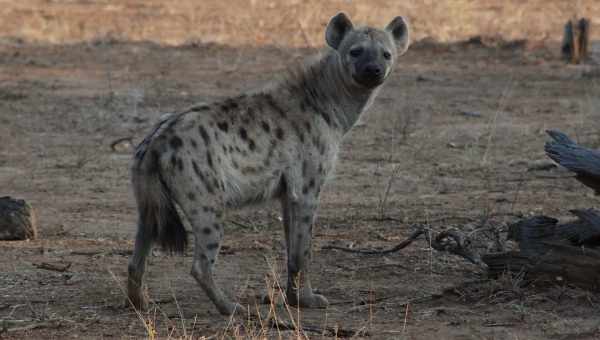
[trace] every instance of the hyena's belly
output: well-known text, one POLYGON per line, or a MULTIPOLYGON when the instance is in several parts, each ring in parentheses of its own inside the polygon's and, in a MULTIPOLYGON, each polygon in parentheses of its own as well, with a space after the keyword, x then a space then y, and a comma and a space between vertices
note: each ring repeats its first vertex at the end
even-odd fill
POLYGON ((250 167, 235 169, 231 167, 224 166, 222 178, 224 185, 225 202, 229 206, 233 207, 262 202, 274 197, 281 191, 281 185, 282 171, 274 169, 267 169, 263 167, 250 167))

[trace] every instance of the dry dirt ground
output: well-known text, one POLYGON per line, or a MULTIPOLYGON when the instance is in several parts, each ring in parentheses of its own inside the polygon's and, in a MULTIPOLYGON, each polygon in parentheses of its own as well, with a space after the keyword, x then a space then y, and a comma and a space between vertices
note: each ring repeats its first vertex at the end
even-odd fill
MULTIPOLYGON (((559 128, 587 146, 600 146, 599 73, 593 66, 565 66, 552 49, 532 49, 516 44, 489 46, 476 43, 441 46, 416 43, 405 57, 367 116, 344 140, 337 173, 325 189, 315 231, 314 284, 332 302, 328 310, 275 311, 283 319, 291 317, 307 329, 301 333, 311 339, 346 337, 383 339, 590 339, 600 337, 600 297, 561 282, 523 284, 518 278, 488 279, 482 269, 458 257, 431 249, 422 238, 396 254, 369 256, 322 249, 331 244, 361 248, 391 247, 409 235, 418 223, 438 232, 449 228, 484 234, 485 229, 505 230, 507 223, 537 213, 568 219, 568 209, 597 206, 598 199, 561 169, 546 169, 543 148, 546 128, 559 128)), ((271 48, 237 49, 213 45, 192 45, 168 48, 146 43, 122 43, 107 40, 67 46, 36 46, 4 41, 0 46, 0 193, 28 200, 38 212, 40 240, 0 243, 0 338, 140 338, 241 337, 264 331, 270 337, 295 337, 296 331, 276 330, 256 323, 242 327, 219 316, 190 275, 191 249, 183 256, 168 256, 157 251, 150 261, 147 278, 152 311, 138 315, 124 304, 123 285, 135 227, 136 212, 127 176, 131 147, 126 140, 112 149, 111 142, 128 136, 136 144, 162 113, 180 109, 200 101, 211 101, 265 84, 277 70, 311 51, 271 48), (64 272, 39 268, 42 262, 67 268, 64 272)), ((274 277, 285 277, 285 257, 277 208, 260 206, 232 216, 217 270, 217 280, 251 309, 274 277)), ((481 236, 480 249, 492 246, 481 236)))

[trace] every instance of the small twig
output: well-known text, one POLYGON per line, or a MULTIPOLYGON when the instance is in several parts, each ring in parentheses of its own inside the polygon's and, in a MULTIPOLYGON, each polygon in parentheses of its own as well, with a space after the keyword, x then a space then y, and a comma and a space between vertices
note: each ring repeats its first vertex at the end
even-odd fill
POLYGON ((64 265, 60 265, 44 262, 38 264, 36 263, 32 263, 32 265, 40 269, 50 270, 53 271, 64 272, 68 270, 71 267, 72 263, 68 263, 64 265))
POLYGON ((482 325, 485 327, 511 327, 515 325, 514 323, 502 322, 499 322, 495 323, 488 323, 482 325))
POLYGON ((371 265, 352 268, 342 268, 347 270, 349 269, 352 271, 357 272, 367 270, 371 271, 372 270, 380 268, 391 267, 398 267, 407 270, 409 270, 409 268, 399 263, 385 263, 383 264, 371 265))
POLYGON ((381 196, 380 194, 379 205, 379 219, 382 220, 385 218, 385 209, 389 195, 393 185, 396 178, 400 172, 401 168, 400 164, 398 164, 393 167, 392 173, 389 179, 388 180, 386 187, 383 194, 381 196))
POLYGON ((106 251, 71 251, 70 254, 73 255, 91 256, 95 256, 106 253, 104 252, 106 251))
POLYGON ((110 256, 113 255, 117 255, 128 256, 133 254, 133 250, 119 249, 112 249, 114 250, 106 251, 71 251, 70 254, 72 255, 91 256, 106 255, 110 256))
POLYGON ((353 249, 342 247, 330 245, 323 246, 321 249, 325 250, 329 249, 333 249, 351 253, 365 254, 370 255, 381 255, 396 252, 408 246, 421 235, 425 233, 425 229, 420 228, 412 233, 409 237, 394 247, 389 249, 383 250, 373 250, 357 249, 353 249))
POLYGON ((9 320, 4 320, 3 323, 5 325, 2 329, 6 332, 10 332, 27 331, 32 330, 38 328, 57 328, 61 327, 61 323, 60 320, 57 322, 53 320, 50 321, 34 322, 28 325, 17 327, 8 328, 5 323, 11 321, 9 320))

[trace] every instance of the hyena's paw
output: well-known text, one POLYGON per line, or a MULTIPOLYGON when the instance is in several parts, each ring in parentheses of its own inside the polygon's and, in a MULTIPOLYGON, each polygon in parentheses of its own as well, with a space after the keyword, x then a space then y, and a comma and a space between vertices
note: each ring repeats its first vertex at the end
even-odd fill
POLYGON ((135 292, 129 292, 127 300, 125 302, 126 306, 130 307, 133 306, 133 308, 139 311, 146 311, 148 310, 148 306, 149 304, 148 299, 145 295, 142 290, 139 290, 135 292))
POLYGON ((288 291, 287 296, 288 303, 292 306, 298 306, 304 308, 326 308, 329 304, 328 300, 323 295, 315 293, 311 291, 307 293, 301 294, 298 298, 297 292, 293 291, 288 291))

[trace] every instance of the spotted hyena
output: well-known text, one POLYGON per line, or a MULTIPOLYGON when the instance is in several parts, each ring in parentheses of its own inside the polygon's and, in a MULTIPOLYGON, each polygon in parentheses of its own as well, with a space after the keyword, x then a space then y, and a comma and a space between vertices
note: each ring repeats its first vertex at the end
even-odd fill
POLYGON ((355 27, 345 14, 339 13, 330 20, 325 33, 327 50, 285 73, 276 84, 264 90, 243 94, 210 104, 201 104, 162 119, 137 148, 132 167, 132 182, 138 207, 139 219, 134 251, 129 263, 128 297, 136 307, 144 308, 146 302, 141 288, 146 258, 154 241, 171 251, 182 252, 186 246, 186 234, 176 204, 191 224, 194 236, 194 255, 191 273, 221 314, 232 314, 239 306, 224 295, 213 279, 213 269, 224 232, 226 209, 274 199, 281 203, 287 250, 288 283, 286 293, 289 304, 305 307, 326 307, 328 299, 312 291, 308 270, 311 254, 312 227, 322 187, 327 177, 333 170, 341 140, 371 103, 394 67, 397 58, 407 50, 409 38, 408 26, 402 17, 396 17, 383 29, 368 27, 355 27))

